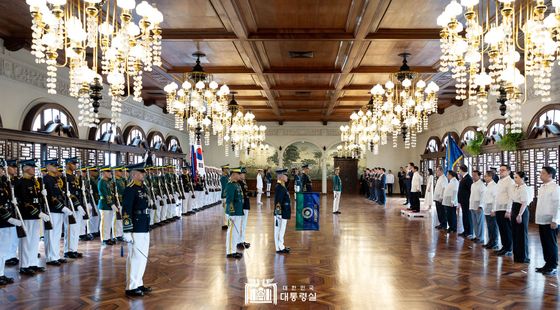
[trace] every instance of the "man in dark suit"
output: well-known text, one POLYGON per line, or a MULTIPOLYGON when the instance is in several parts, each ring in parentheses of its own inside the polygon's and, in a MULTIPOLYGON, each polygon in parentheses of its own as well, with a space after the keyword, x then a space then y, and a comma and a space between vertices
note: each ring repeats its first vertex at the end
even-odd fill
POLYGON ((460 165, 460 173, 462 177, 459 184, 458 195, 458 202, 460 207, 462 211, 462 219, 464 231, 460 236, 462 236, 471 239, 473 234, 472 223, 472 219, 470 215, 469 204, 470 197, 471 191, 471 185, 474 183, 471 177, 468 173, 468 167, 465 165, 460 165))
POLYGON ((397 176, 398 178, 400 195, 406 195, 406 189, 404 181, 406 174, 406 173, 403 167, 400 167, 400 169, 397 176))

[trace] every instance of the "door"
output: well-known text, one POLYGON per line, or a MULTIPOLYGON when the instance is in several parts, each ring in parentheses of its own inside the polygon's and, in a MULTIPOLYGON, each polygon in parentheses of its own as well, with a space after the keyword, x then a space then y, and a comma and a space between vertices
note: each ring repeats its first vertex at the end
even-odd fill
MULTIPOLYGON (((358 183, 359 183, 358 176, 358 159, 346 158, 342 158, 334 157, 334 167, 340 167, 340 176, 342 183, 343 193, 353 194, 357 194, 359 190, 358 183)), ((327 190, 332 192, 332 187, 327 190)))

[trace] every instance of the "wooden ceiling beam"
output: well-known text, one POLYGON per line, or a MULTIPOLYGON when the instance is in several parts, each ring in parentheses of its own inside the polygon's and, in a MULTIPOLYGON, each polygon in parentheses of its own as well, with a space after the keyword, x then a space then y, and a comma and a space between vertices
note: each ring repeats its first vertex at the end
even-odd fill
MULTIPOLYGON (((250 68, 243 66, 203 66, 204 72, 211 74, 253 74, 256 72, 250 68)), ((173 66, 166 71, 169 73, 188 73, 192 71, 193 66, 173 66)))
MULTIPOLYGON (((350 73, 365 73, 369 74, 374 73, 394 73, 399 71, 400 66, 361 66, 354 69, 352 69, 350 73)), ((430 66, 415 66, 411 67, 411 71, 421 73, 437 73, 438 71, 437 69, 430 66)))
MULTIPOLYGON (((273 74, 342 74, 341 70, 333 67, 271 67, 263 70, 260 74, 268 75, 273 74)), ((204 71, 210 74, 257 74, 253 69, 242 66, 204 66, 204 71)), ((350 74, 394 73, 399 71, 400 66, 361 66, 350 70, 350 74)), ((167 73, 188 73, 192 71, 192 66, 173 66, 167 69, 167 73)), ((438 72, 438 70, 431 66, 416 66, 411 68, 411 70, 420 73, 427 73, 434 74, 438 72)), ((329 89, 333 89, 331 86, 329 89)))
POLYGON ((380 28, 376 31, 368 34, 365 39, 368 40, 440 40, 440 29, 434 28, 420 29, 394 28, 380 28))
POLYGON ((333 87, 329 85, 276 85, 272 87, 271 86, 271 90, 276 91, 327 91, 334 90, 334 87, 333 87))
POLYGON ((162 29, 162 40, 167 41, 188 41, 192 40, 199 41, 229 41, 236 40, 237 36, 233 32, 225 31, 222 29, 162 29))

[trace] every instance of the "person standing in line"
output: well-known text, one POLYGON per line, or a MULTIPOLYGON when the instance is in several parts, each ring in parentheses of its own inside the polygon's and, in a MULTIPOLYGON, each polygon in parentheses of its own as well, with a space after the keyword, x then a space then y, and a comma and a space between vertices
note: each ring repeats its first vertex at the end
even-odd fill
POLYGON ((229 180, 226 186, 226 206, 225 211, 228 215, 228 225, 226 239, 226 257, 238 259, 242 258, 243 254, 236 251, 236 247, 241 237, 241 227, 244 215, 243 208, 243 193, 241 185, 239 182, 240 180, 241 167, 230 169, 230 175, 229 180))
POLYGON ((112 188, 111 173, 111 169, 108 165, 100 168, 101 173, 101 177, 98 182, 98 187, 99 197, 98 206, 101 217, 100 226, 101 240, 103 245, 114 245, 116 242, 111 239, 111 234, 113 218, 118 210, 115 204, 115 199, 112 188))
POLYGON ((428 168, 428 172, 424 200, 424 209, 427 210, 431 210, 432 206, 434 193, 433 194, 434 188, 433 181, 434 177, 433 174, 433 170, 430 168, 428 168))
POLYGON ((59 266, 68 260, 61 258, 60 251, 60 243, 63 227, 64 216, 72 214, 72 211, 64 205, 64 187, 63 182, 58 173, 58 160, 47 160, 43 162, 47 169, 47 173, 43 178, 43 190, 48 202, 51 220, 53 229, 49 230, 45 230, 45 244, 46 264, 48 265, 59 266))
POLYGON ((266 191, 266 197, 269 198, 270 198, 270 194, 272 181, 272 176, 270 172, 270 168, 268 166, 265 170, 266 191))
POLYGON ((447 174, 448 183, 445 188, 443 195, 442 205, 445 207, 446 211, 448 228, 447 233, 457 233, 457 210, 456 208, 458 203, 457 198, 459 183, 456 172, 449 170, 447 174))
POLYGON ((471 194, 469 202, 470 204, 470 215, 472 218, 474 237, 473 241, 476 243, 484 243, 485 236, 484 227, 484 217, 483 198, 486 187, 481 177, 481 172, 477 170, 474 170, 472 175, 473 183, 471 186, 471 194))
POLYGON ((514 176, 515 187, 513 189, 511 210, 506 213, 506 217, 511 221, 512 227, 513 254, 514 262, 523 263, 529 263, 528 234, 529 210, 528 206, 532 202, 533 198, 532 188, 531 190, 526 184, 527 179, 524 171, 517 171, 514 176))
POLYGON ((468 167, 465 165, 461 165, 459 168, 459 172, 462 177, 459 183, 458 198, 458 203, 462 213, 462 222, 464 230, 460 235, 461 236, 472 240, 474 238, 473 235, 472 222, 470 208, 470 202, 471 188, 473 181, 471 177, 468 172, 468 167))
POLYGON ((340 171, 340 167, 336 167, 334 172, 333 179, 333 214, 341 214, 340 210, 339 212, 339 207, 341 195, 342 187, 341 179, 339 175, 340 171))
POLYGON ((393 189, 395 181, 395 177, 391 170, 390 169, 386 175, 386 181, 388 194, 390 197, 393 196, 393 189))
MULTIPOLYGON (((17 235, 16 227, 10 227, 10 243, 9 250, 6 256, 8 258, 5 263, 8 266, 15 266, 19 264, 18 252, 19 244, 19 239, 17 235)), ((7 173, 6 177, 12 182, 10 182, 13 186, 18 182, 19 178, 17 174, 18 165, 16 160, 12 159, 10 160, 6 160, 7 169, 6 173, 7 173)), ((16 203, 15 197, 12 197, 12 204, 16 203)))
POLYGON ((14 279, 6 276, 4 272, 6 259, 9 258, 10 252, 12 229, 23 225, 22 221, 18 217, 16 213, 15 208, 12 202, 13 200, 11 190, 5 170, 6 162, 2 159, 0 159, 0 286, 14 283, 14 279))
POLYGON ((400 169, 397 175, 399 187, 399 191, 400 195, 406 195, 406 191, 405 182, 406 173, 404 169, 404 167, 400 167, 400 169))
POLYGON ((435 188, 434 193, 434 200, 436 207, 436 211, 439 223, 435 228, 438 229, 447 230, 447 219, 446 210, 442 203, 444 191, 448 183, 448 178, 444 175, 442 166, 438 166, 436 169, 436 173, 437 179, 435 188))
POLYGON ((257 192, 256 194, 257 206, 261 206, 262 204, 261 199, 263 192, 263 169, 258 169, 257 171, 256 182, 256 186, 257 192))
POLYGON ((421 188, 422 182, 422 178, 419 172, 418 171, 418 167, 413 165, 412 169, 413 173, 410 190, 410 195, 409 199, 411 207, 410 208, 412 212, 419 212, 420 210, 420 198, 422 189, 421 188))
POLYGON ((302 171, 301 181, 302 191, 305 192, 313 192, 312 186, 312 182, 310 177, 309 176, 309 166, 308 164, 304 164, 302 167, 303 173, 302 171))
POLYGON ((286 254, 290 253, 290 248, 285 246, 284 242, 284 238, 287 222, 291 217, 291 203, 289 193, 285 184, 287 180, 287 169, 276 169, 277 179, 277 184, 275 189, 274 206, 274 236, 276 253, 281 254, 286 254))
MULTIPOLYGON (((222 206, 224 210, 224 217, 223 221, 222 230, 227 230, 228 228, 228 212, 226 212, 226 188, 229 181, 229 164, 226 164, 221 166, 222 172, 220 179, 221 186, 221 190, 222 206)), ((196 195, 199 200, 203 199, 202 198, 202 195, 196 195)), ((199 179, 194 176, 196 181, 197 180, 199 179)), ((203 207, 203 203, 202 205, 199 207, 203 207)))
POLYGON ((500 174, 500 179, 498 183, 497 182, 495 201, 492 215, 496 216, 496 220, 498 225, 502 244, 502 248, 496 253, 499 256, 512 256, 512 240, 511 221, 506 216, 507 210, 511 210, 513 188, 514 186, 514 182, 510 175, 510 168, 506 165, 501 165, 499 170, 500 174))
POLYGON ((536 271, 545 275, 556 275, 558 263, 558 245, 557 241, 558 229, 558 224, 560 221, 560 186, 555 181, 557 170, 549 166, 544 166, 541 171, 540 178, 543 184, 539 189, 535 214, 535 222, 539 227, 539 233, 545 265, 536 269, 536 271))
POLYGON ((239 182, 239 184, 241 187, 243 195, 243 213, 244 213, 241 227, 240 236, 237 245, 236 245, 238 249, 247 249, 250 247, 250 243, 245 242, 246 230, 248 218, 250 207, 250 200, 248 194, 248 186, 246 180, 246 175, 247 171, 245 167, 241 167, 241 172, 239 182))
POLYGON ((386 195, 385 191, 386 187, 386 179, 385 168, 379 168, 379 172, 377 180, 377 203, 383 206, 385 205, 386 201, 386 195))
POLYGON ((488 235, 488 242, 483 246, 487 249, 498 250, 498 243, 499 235, 497 223, 496 218, 492 213, 495 201, 496 189, 497 185, 494 179, 495 175, 493 171, 490 170, 485 173, 484 180, 486 183, 486 188, 483 194, 482 200, 482 204, 484 209, 485 219, 487 227, 488 235))
POLYGON ((414 163, 410 162, 408 166, 407 165, 406 174, 404 180, 405 185, 406 189, 406 201, 403 205, 411 204, 411 192, 412 180, 414 173, 414 163))

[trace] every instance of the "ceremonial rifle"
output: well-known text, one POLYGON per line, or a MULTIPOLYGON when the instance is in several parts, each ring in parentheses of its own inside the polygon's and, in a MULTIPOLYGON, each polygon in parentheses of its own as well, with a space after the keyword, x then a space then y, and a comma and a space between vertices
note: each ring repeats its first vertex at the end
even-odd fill
POLYGON ((16 212, 16 216, 18 217, 22 224, 21 226, 16 226, 16 230, 18 238, 25 238, 27 235, 27 230, 18 206, 16 197, 15 196, 14 188, 11 182, 10 176, 8 173, 8 167, 6 162, 4 162, 4 169, 6 173, 7 181, 11 191, 12 203, 16 212))

